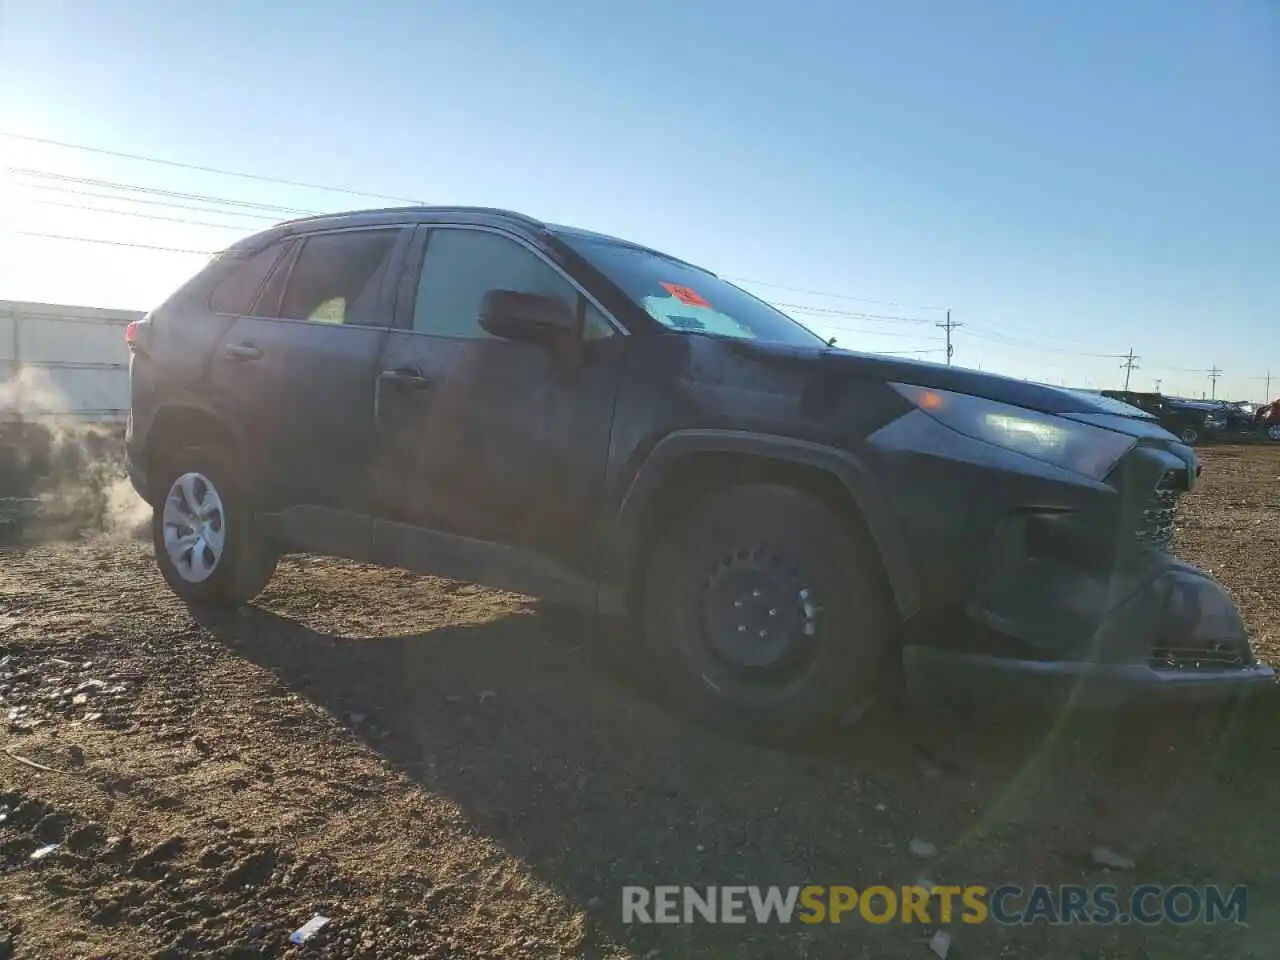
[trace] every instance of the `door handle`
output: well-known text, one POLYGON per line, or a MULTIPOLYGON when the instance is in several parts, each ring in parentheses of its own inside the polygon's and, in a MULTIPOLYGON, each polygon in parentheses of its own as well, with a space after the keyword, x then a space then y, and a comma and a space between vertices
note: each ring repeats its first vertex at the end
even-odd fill
POLYGON ((406 389, 417 390, 427 389, 431 383, 417 368, 405 367, 392 370, 382 371, 378 376, 378 382, 406 389))
POLYGON ((422 391, 430 387, 430 382, 423 376, 421 371, 414 367, 402 367, 395 369, 382 371, 377 375, 374 396, 374 414, 375 422, 379 427, 383 427, 384 414, 383 387, 406 391, 422 391))
POLYGON ((263 351, 251 343, 245 342, 226 346, 223 352, 225 357, 235 360, 247 361, 260 359, 263 355, 263 351))

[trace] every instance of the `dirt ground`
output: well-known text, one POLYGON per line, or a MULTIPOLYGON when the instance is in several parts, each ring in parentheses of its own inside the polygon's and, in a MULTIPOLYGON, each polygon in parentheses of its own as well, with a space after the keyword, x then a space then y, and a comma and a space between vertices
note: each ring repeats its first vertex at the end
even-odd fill
MULTIPOLYGON (((766 751, 690 727, 606 653, 620 628, 492 590, 333 560, 291 556, 254 608, 199 620, 165 590, 144 542, 101 532, 71 540, 11 543, 0 562, 0 958, 270 957, 761 958, 929 957, 934 925, 625 925, 620 917, 623 885, 954 883, 1247 884, 1248 924, 1186 927, 951 926, 951 958, 1275 957, 1280 936, 1280 844, 1274 826, 1280 803, 1280 713, 1275 696, 1224 712, 1176 710, 1096 716, 955 715, 917 707, 908 719, 887 710, 798 751, 766 751), (1133 869, 1102 870, 1089 859, 1099 843, 1135 860, 1133 869), (332 921, 303 946, 290 946, 287 935, 318 912, 332 921), (935 844, 938 854, 921 860, 907 849, 914 838, 935 844)), ((1184 503, 1178 550, 1215 573, 1233 592, 1264 655, 1280 666, 1280 445, 1204 449, 1204 485, 1184 503)))

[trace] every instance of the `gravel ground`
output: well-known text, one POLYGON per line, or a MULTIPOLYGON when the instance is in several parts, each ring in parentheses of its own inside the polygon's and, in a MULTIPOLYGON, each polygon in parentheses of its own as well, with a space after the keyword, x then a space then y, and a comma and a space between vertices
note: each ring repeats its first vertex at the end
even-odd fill
MULTIPOLYGON (((929 957, 935 925, 623 925, 622 885, 956 883, 1248 883, 1247 926, 1066 928, 951 925, 952 957, 1273 957, 1280 928, 1275 811, 1279 808, 1280 711, 1273 697, 1236 711, 1066 717, 883 712, 800 750, 778 753, 731 742, 685 724, 608 654, 621 629, 493 590, 334 560, 292 556, 253 609, 198 620, 167 592, 142 542, 99 533, 71 541, 16 544, 0 558, 0 960, 6 957, 742 957, 929 957), (1099 843, 1136 860, 1134 869, 1100 870, 1089 856, 1099 843), (287 935, 317 912, 332 920, 304 946, 290 946, 287 935), (936 857, 912 856, 912 839, 936 845, 936 857)), ((1280 516, 1280 446, 1207 448, 1204 486, 1186 502, 1178 548, 1231 587, 1267 657, 1280 664, 1280 601, 1274 584, 1280 516)))

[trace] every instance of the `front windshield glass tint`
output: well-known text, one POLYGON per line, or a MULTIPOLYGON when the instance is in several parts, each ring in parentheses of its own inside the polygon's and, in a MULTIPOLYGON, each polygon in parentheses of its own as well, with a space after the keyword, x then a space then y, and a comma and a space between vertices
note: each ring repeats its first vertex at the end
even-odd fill
POLYGON ((680 332, 806 346, 820 346, 825 342, 817 335, 768 304, 708 272, 662 255, 615 241, 562 233, 560 239, 601 271, 652 317, 667 328, 680 332))

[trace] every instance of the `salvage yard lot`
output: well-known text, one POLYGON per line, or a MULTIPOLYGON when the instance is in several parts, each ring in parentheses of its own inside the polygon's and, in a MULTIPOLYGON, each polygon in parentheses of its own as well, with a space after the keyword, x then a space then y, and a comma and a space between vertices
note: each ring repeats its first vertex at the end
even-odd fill
MULTIPOLYGON (((935 926, 870 925, 856 918, 840 926, 624 926, 620 890, 627 884, 889 884, 1176 883, 1249 885, 1247 926, 1003 929, 952 924, 953 957, 1273 957, 1280 938, 1280 847, 1274 820, 1280 805, 1280 712, 1273 696, 1241 710, 1055 718, 886 711, 792 753, 759 750, 700 731, 674 716, 607 653, 620 630, 506 593, 339 561, 290 557, 253 609, 197 620, 165 588, 142 542, 102 537, 14 548, 0 557, 0 706, 7 720, 0 744, 0 956, 37 957, 327 956, 332 957, 927 957, 935 926), (1133 857, 1136 869, 1104 872, 1089 861, 1097 844, 1133 857), (288 946, 287 935, 318 911, 333 920, 304 947, 288 946), (915 859, 907 849, 912 838, 936 844, 937 858, 915 859), (62 846, 37 862, 30 853, 51 842, 62 846)), ((1280 445, 1206 448, 1204 485, 1183 505, 1178 552, 1213 571, 1232 591, 1265 658, 1280 666, 1280 445)))

